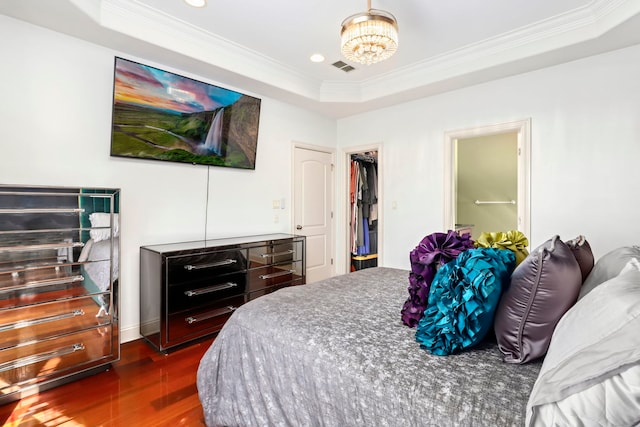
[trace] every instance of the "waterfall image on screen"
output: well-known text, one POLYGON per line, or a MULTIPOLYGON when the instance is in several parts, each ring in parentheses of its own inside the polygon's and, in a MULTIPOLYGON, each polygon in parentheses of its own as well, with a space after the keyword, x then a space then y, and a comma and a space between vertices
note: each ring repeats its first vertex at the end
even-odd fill
POLYGON ((219 108, 214 114, 212 118, 208 133, 204 144, 206 149, 220 156, 224 156, 224 147, 222 143, 223 122, 224 112, 224 108, 219 108))
POLYGON ((261 99, 253 97, 128 60, 115 57, 111 152, 111 156, 160 160, 248 169, 255 169, 255 164, 261 99))

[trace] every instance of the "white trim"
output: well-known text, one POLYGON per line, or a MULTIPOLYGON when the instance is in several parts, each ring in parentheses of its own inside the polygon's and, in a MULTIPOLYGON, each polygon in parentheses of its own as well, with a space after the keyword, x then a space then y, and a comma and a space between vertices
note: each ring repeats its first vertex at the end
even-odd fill
POLYGON ((455 142, 459 139, 513 132, 517 133, 517 141, 519 153, 518 158, 518 186, 517 203, 518 229, 529 238, 531 237, 530 210, 530 196, 531 118, 518 121, 445 132, 444 147, 444 230, 454 229, 455 223, 455 142))

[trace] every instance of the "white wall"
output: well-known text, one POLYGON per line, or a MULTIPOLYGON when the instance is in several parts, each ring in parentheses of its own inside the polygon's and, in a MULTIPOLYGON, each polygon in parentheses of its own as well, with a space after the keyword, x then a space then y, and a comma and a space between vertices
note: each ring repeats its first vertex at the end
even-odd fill
MULTIPOLYGON (((352 147, 382 143, 380 164, 384 197, 381 259, 384 266, 408 268, 408 253, 426 234, 443 229, 443 161, 444 131, 532 118, 531 244, 535 247, 556 233, 566 240, 584 233, 598 257, 619 245, 640 244, 640 200, 637 195, 640 181, 640 78, 640 45, 631 48, 347 118, 337 122, 275 100, 248 93, 263 98, 256 171, 248 171, 109 157, 113 56, 121 56, 240 91, 216 81, 117 52, 0 15, 0 54, 3 59, 0 75, 0 115, 2 122, 0 145, 0 184, 19 184, 117 187, 122 189, 121 325, 124 341, 138 337, 139 278, 138 257, 140 245, 198 239, 208 237, 291 231, 290 202, 279 212, 279 223, 275 223, 271 200, 291 197, 291 141, 327 146, 352 147)), ((346 265, 346 189, 344 157, 339 150, 336 177, 337 267, 346 265)))
MULTIPOLYGON (((350 146, 383 141, 384 207, 383 265, 409 269, 408 253, 426 235, 443 229, 443 162, 444 132, 531 118, 532 128, 531 236, 527 236, 534 248, 555 234, 566 240, 581 234, 586 236, 597 257, 621 245, 640 244, 640 197, 637 192, 640 188, 640 71, 640 45, 629 48, 384 109, 340 120, 338 124, 339 152, 350 146), (397 210, 390 209, 393 201, 397 202, 397 210)), ((338 193, 338 214, 344 211, 345 193, 338 193)), ((337 232, 338 236, 345 236, 342 225, 337 232)))
POLYGON ((114 56, 121 56, 242 92, 242 88, 236 88, 181 70, 176 70, 133 57, 0 15, 0 55, 3 59, 0 74, 0 116, 1 120, 0 157, 0 183, 61 186, 88 186, 121 188, 121 273, 120 282, 122 339, 127 341, 138 337, 139 311, 139 247, 143 245, 202 239, 206 237, 291 232, 291 146, 293 141, 334 147, 337 136, 335 121, 257 94, 247 93, 262 99, 256 169, 252 171, 110 157, 111 117, 114 56), (284 210, 272 210, 272 200, 284 198, 289 201, 284 210), (209 176, 209 193, 207 198, 207 176, 209 176), (273 222, 277 212, 280 221, 273 222))

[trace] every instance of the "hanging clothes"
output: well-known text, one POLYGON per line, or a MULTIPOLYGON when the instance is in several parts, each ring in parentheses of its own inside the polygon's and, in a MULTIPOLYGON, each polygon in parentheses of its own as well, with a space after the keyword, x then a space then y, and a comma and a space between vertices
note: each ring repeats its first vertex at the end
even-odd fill
POLYGON ((372 240, 372 235, 377 232, 376 228, 378 215, 377 208, 377 160, 374 156, 366 154, 351 155, 350 174, 350 185, 351 219, 350 217, 351 245, 350 250, 353 255, 365 255, 373 253, 377 250, 377 243, 373 249, 370 243, 378 241, 376 236, 372 240))

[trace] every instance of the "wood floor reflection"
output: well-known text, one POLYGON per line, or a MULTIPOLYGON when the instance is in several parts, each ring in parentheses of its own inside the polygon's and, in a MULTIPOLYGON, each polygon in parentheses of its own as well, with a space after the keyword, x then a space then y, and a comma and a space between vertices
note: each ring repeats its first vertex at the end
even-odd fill
POLYGON ((205 426, 196 386, 196 372, 200 359, 214 339, 209 339, 166 355, 159 354, 140 339, 121 345, 121 359, 108 371, 100 373, 24 398, 19 401, 0 406, 0 419, 5 427, 30 426, 100 427, 173 426, 205 426))

